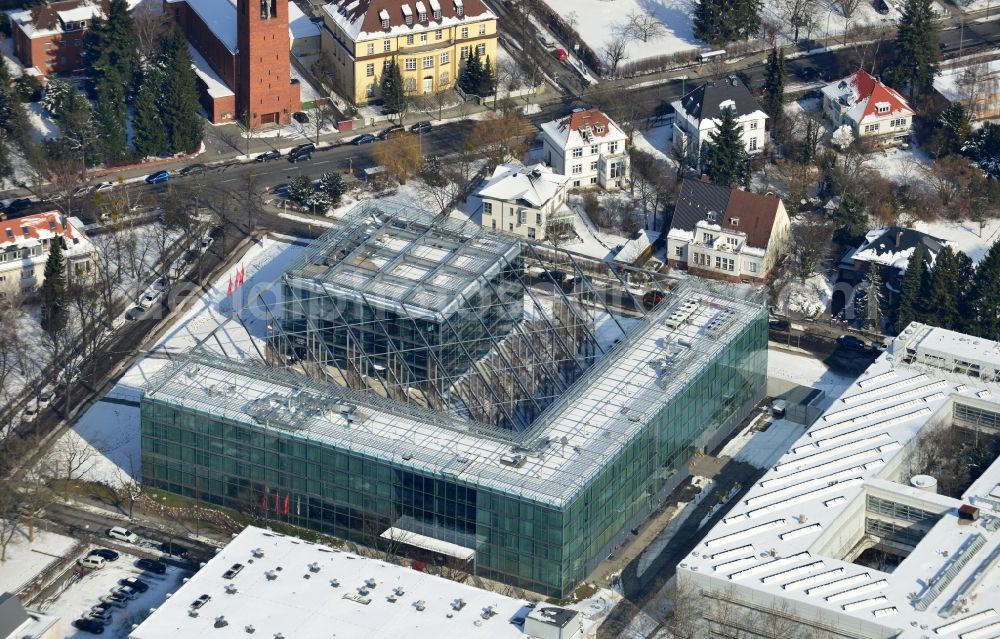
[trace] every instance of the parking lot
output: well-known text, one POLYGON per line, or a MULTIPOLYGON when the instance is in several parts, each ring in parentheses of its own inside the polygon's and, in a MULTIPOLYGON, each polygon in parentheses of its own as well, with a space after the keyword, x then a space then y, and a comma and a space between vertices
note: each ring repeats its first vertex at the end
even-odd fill
MULTIPOLYGON (((120 587, 120 580, 132 577, 137 578, 148 585, 148 590, 126 601, 114 604, 109 608, 110 620, 105 626, 102 635, 114 639, 125 639, 134 625, 140 623, 149 613, 151 608, 159 606, 179 585, 187 572, 168 565, 164 574, 154 574, 136 567, 137 556, 121 553, 117 560, 105 563, 104 567, 90 570, 78 568, 66 577, 55 593, 35 607, 42 612, 59 617, 55 636, 62 638, 85 638, 93 635, 73 627, 73 621, 82 617, 104 598, 120 587)), ((85 551, 84 556, 92 549, 106 546, 93 546, 85 551)))

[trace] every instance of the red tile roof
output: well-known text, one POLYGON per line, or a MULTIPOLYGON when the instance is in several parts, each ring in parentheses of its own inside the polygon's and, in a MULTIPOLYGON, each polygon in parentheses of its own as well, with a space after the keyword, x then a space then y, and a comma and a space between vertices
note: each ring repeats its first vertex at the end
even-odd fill
MULTIPOLYGON (((58 12, 63 11, 72 10, 90 3, 85 0, 64 0, 57 2, 50 2, 36 7, 32 9, 32 23, 36 29, 43 30, 55 30, 61 28, 61 23, 58 16, 58 12)), ((108 9, 108 0, 101 0, 100 4, 106 15, 108 9)))
POLYGON ((72 244, 75 231, 73 226, 67 223, 59 212, 53 211, 35 214, 14 219, 0 221, 0 247, 16 244, 29 240, 37 240, 48 239, 57 234, 62 235, 72 244))
POLYGON ((577 131, 581 128, 590 127, 595 135, 602 137, 610 131, 610 120, 603 112, 595 108, 584 111, 575 112, 562 120, 561 125, 568 126, 571 131, 577 131))
POLYGON ((846 80, 856 88, 856 94, 855 105, 867 99, 864 110, 858 119, 859 123, 869 116, 878 116, 883 117, 888 113, 898 114, 904 112, 912 115, 914 113, 905 100, 898 92, 882 83, 861 68, 846 80), (887 112, 879 113, 876 106, 881 103, 890 105, 887 112))

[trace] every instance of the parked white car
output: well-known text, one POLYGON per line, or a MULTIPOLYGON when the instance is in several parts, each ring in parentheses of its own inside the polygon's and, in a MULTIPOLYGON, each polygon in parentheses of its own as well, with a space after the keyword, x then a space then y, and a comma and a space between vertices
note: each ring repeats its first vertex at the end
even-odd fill
POLYGON ((123 527, 112 527, 107 531, 107 535, 111 538, 122 541, 134 544, 139 541, 138 535, 123 527))
POLYGON ((34 422, 38 415, 39 411, 39 406, 36 399, 31 399, 24 409, 21 416, 21 421, 26 424, 34 422))

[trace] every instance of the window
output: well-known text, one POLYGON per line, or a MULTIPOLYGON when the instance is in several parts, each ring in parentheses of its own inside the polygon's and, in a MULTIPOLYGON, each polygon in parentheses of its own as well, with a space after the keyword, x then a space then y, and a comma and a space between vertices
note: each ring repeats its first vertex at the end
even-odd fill
POLYGON ((456 13, 457 17, 463 17, 464 13, 464 8, 461 4, 457 4, 459 5, 456 5, 456 13))
POLYGON ((434 56, 425 56, 423 59, 423 68, 427 69, 428 68, 434 68, 434 56))
POLYGON ((590 147, 590 154, 595 155, 599 153, 599 145, 595 144, 590 147))
POLYGON ((707 245, 707 244, 711 244, 714 241, 715 237, 713 234, 709 233, 703 233, 703 243, 707 245))
POLYGON ((751 261, 750 263, 749 261, 749 272, 753 273, 757 273, 758 269, 758 266, 756 262, 751 261))
POLYGON ((428 41, 428 37, 426 32, 420 34, 420 40, 422 43, 426 43, 428 41))
POLYGON ((484 213, 490 215, 492 214, 492 203, 488 202, 484 202, 483 206, 484 208, 484 213))
MULTIPOLYGON (((374 83, 370 83, 366 89, 366 96, 370 98, 375 96, 376 87, 374 83)), ((372 69, 372 75, 374 74, 373 67, 375 65, 369 65, 372 69)))
POLYGON ((582 165, 580 164, 576 164, 572 166, 571 172, 573 175, 577 175, 582 173, 582 165))
POLYGON ((864 130, 866 134, 867 133, 877 132, 879 129, 879 123, 875 123, 870 125, 866 125, 864 130))
POLYGON ((374 63, 368 63, 366 66, 366 76, 369 77, 373 77, 375 74, 375 67, 374 63))
POLYGON ((590 164, 590 171, 596 171, 598 168, 598 162, 593 160, 590 164))
POLYGON ((523 208, 518 211, 518 224, 525 224, 526 222, 526 212, 523 208))
POLYGON ((416 70, 416 58, 406 58, 404 62, 404 68, 407 70, 416 70))
POLYGON ((514 228, 512 227, 514 226, 513 223, 509 223, 509 231, 512 232, 513 232, 514 228))
POLYGON ((905 118, 900 118, 898 119, 893 119, 890 123, 890 127, 893 128, 901 127, 905 126, 906 122, 905 118))
POLYGON ((572 184, 573 187, 579 187, 581 183, 580 184, 580 180, 574 180, 572 184))
POLYGON ((536 235, 535 230, 533 227, 529 227, 528 230, 528 238, 531 239, 535 239, 536 235))
POLYGON ((367 54, 372 56, 375 52, 375 46, 372 42, 367 45, 367 54))
POLYGON ((387 51, 391 51, 391 40, 385 39, 383 45, 384 51, 389 52, 387 51))
POLYGON ((678 257, 683 257, 683 249, 684 249, 683 245, 679 245, 675 247, 675 256, 678 257))
POLYGON ((460 52, 460 59, 465 60, 463 59, 468 59, 470 56, 470 47, 468 46, 462 46, 460 52))
POLYGON ((427 14, 425 11, 421 11, 418 15, 419 21, 422 23, 427 22, 427 14))
POLYGON ((752 137, 749 141, 749 151, 753 151, 757 150, 758 146, 756 137, 752 137))
POLYGON ((481 56, 485 55, 486 48, 486 44, 478 44, 476 48, 477 53, 481 56))
POLYGON ((469 31, 468 27, 462 27, 460 30, 460 38, 465 39, 469 38, 469 31))
POLYGON ((414 44, 414 35, 410 34, 406 36, 406 45, 410 45, 414 44))
POLYGON ((611 155, 612 154, 616 153, 618 148, 618 142, 610 142, 608 145, 608 151, 611 155))
POLYGON ((445 52, 440 55, 440 64, 443 65, 448 64, 450 61, 450 52, 445 52))
POLYGON ((590 184, 597 184, 598 180, 599 179, 595 176, 596 177, 591 177, 589 181, 590 184))
POLYGON ((450 77, 448 72, 446 71, 441 74, 440 79, 440 85, 444 86, 448 85, 450 81, 450 77))
POLYGON ((382 29, 387 31, 390 27, 390 23, 389 19, 386 18, 381 21, 382 29))
POLYGON ((889 106, 890 105, 882 103, 884 104, 877 104, 876 107, 877 112, 881 114, 882 113, 887 113, 889 110, 889 106))
MULTIPOLYGON (((443 30, 439 29, 435 31, 435 40, 441 40, 443 36, 443 30)), ((440 19, 440 12, 438 11, 434 13, 436 13, 436 18, 434 19, 440 19)))
POLYGON ((618 178, 624 175, 624 171, 625 167, 623 162, 615 162, 610 165, 610 178, 618 178))
POLYGON ((416 92, 416 78, 407 78, 405 82, 405 90, 408 92, 416 92))
POLYGON ((749 129, 752 130, 757 130, 758 126, 758 121, 754 120, 749 123, 749 129))
MULTIPOLYGON (((433 16, 434 20, 440 20, 442 15, 440 9, 434 9, 433 12, 433 16)), ((439 29, 438 34, 440 34, 440 30, 439 29)), ((437 38, 440 39, 440 36, 437 38)))
POLYGON ((405 17, 405 24, 408 26, 412 26, 413 22, 412 18, 412 14, 406 14, 405 17))
POLYGON ((733 217, 731 217, 729 221, 731 226, 735 226, 734 227, 739 225, 739 218, 733 217))
POLYGON ((492 225, 491 225, 494 230, 497 228, 497 223, 495 219, 493 220, 492 221, 492 225))
POLYGON ((572 156, 573 158, 577 158, 582 157, 583 152, 583 148, 576 148, 572 150, 572 156))
POLYGON ((539 213, 536 213, 535 220, 536 218, 536 224, 541 225, 542 223, 542 215, 539 211, 539 213))
POLYGON ((393 60, 389 59, 385 59, 383 62, 383 71, 388 70, 393 60))
POLYGON ((486 23, 481 23, 479 26, 479 35, 481 36, 486 35, 486 23))
POLYGON ((735 271, 735 263, 733 259, 716 256, 715 261, 715 268, 720 270, 735 271))
POLYGON ((732 246, 738 246, 739 242, 738 238, 732 237, 727 237, 726 240, 727 245, 732 246))

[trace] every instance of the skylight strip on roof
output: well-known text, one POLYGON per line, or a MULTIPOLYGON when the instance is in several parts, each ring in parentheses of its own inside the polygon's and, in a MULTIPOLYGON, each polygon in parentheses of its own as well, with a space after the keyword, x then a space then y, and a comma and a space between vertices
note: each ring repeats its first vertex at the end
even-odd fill
POLYGON ((745 516, 752 518, 771 513, 795 505, 813 500, 816 497, 827 493, 839 491, 846 487, 853 486, 862 483, 863 479, 861 476, 838 482, 825 488, 814 490, 765 506, 748 511, 745 516))
POLYGON ((788 540, 815 533, 822 530, 822 525, 818 523, 814 523, 779 535, 782 540, 788 540))
POLYGON ((741 547, 726 550, 710 555, 710 558, 714 560, 719 560, 734 556, 746 552, 753 553, 754 549, 753 545, 749 545, 739 546, 741 547))
POLYGON ((878 590, 888 585, 888 580, 881 579, 864 585, 835 593, 824 598, 829 603, 833 603, 878 590))
POLYGON ((800 588, 804 588, 814 583, 821 583, 825 580, 833 576, 843 574, 846 568, 838 567, 833 569, 788 582, 782 585, 782 590, 790 590, 800 588))
POLYGON ((991 608, 986 610, 938 627, 934 629, 935 634, 942 635, 957 631, 969 627, 987 619, 994 617, 998 614, 995 609, 991 608))
POLYGON ((880 382, 895 378, 898 372, 894 369, 859 381, 858 382, 858 386, 862 388, 866 388, 880 382))
POLYGON ((996 637, 1000 637, 1000 622, 994 622, 987 625, 961 634, 959 639, 996 639, 996 637))
POLYGON ((823 592, 838 588, 842 588, 870 581, 871 575, 866 572, 835 580, 821 585, 809 588, 805 591, 807 595, 819 595, 823 592))
POLYGON ((816 561, 780 572, 767 575, 761 578, 760 581, 765 584, 784 580, 784 579, 796 577, 810 573, 825 567, 825 563, 821 560, 816 561))
POLYGON ((816 441, 819 446, 831 445, 846 440, 868 433, 902 424, 914 419, 929 415, 933 412, 928 408, 922 408, 922 409, 864 427, 839 435, 816 441))
MULTIPOLYGON (((838 454, 851 449, 877 442, 892 439, 888 433, 882 433, 873 437, 850 442, 834 447, 825 449, 821 452, 794 458, 784 462, 780 462, 773 467, 774 472, 781 472, 787 469, 784 467, 792 467, 796 469, 813 462, 834 457, 838 454)), ((792 453, 797 454, 801 451, 810 450, 815 450, 818 448, 813 442, 806 445, 794 448, 792 453)))
POLYGON ((784 518, 780 518, 725 535, 704 541, 704 545, 709 548, 720 546, 731 541, 749 536, 785 525, 788 520, 784 518))
POLYGON ((841 402, 845 404, 852 404, 859 401, 882 394, 920 382, 928 380, 927 374, 918 374, 916 376, 866 391, 850 396, 841 398, 841 402))
POLYGON ((801 552, 791 556, 776 558, 736 572, 728 575, 728 579, 735 581, 736 580, 754 576, 780 567, 789 565, 802 559, 811 557, 808 552, 801 552))
MULTIPOLYGON (((855 466, 817 477, 769 492, 753 496, 744 500, 745 505, 752 505, 769 501, 786 494, 790 494, 803 489, 815 486, 824 486, 829 484, 829 482, 835 482, 849 477, 853 474, 861 470, 860 466, 855 466)), ((814 468, 808 468, 799 472, 814 471, 814 468)))
MULTIPOLYGON (((929 384, 901 393, 897 393, 890 396, 881 398, 838 411, 830 412, 823 416, 823 421, 828 422, 835 421, 845 416, 850 415, 869 408, 921 396, 925 393, 943 388, 949 385, 943 380, 939 380, 929 384)), ((928 401, 931 401, 930 397, 937 397, 935 395, 924 398, 928 401)))
POLYGON ((842 610, 847 611, 859 610, 872 607, 885 602, 889 599, 885 596, 881 595, 878 596, 851 602, 841 605, 842 610))

